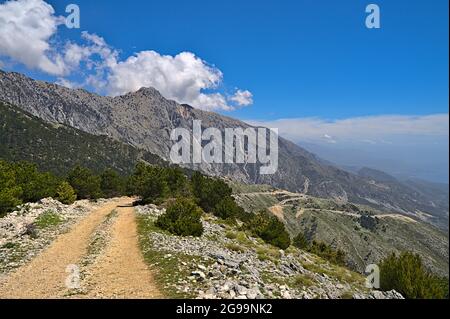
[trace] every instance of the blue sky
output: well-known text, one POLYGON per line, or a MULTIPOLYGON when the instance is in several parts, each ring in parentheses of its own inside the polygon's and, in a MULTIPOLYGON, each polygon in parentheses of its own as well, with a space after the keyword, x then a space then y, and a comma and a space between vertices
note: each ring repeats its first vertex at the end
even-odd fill
POLYGON ((78 0, 74 1, 48 1, 55 9, 57 15, 65 15, 65 6, 73 2, 81 8, 81 30, 60 27, 58 37, 78 40, 84 30, 101 36, 125 58, 139 51, 154 50, 164 55, 175 55, 184 51, 189 51, 221 70, 224 76, 221 86, 226 90, 243 87, 254 94, 254 105, 233 112, 233 116, 249 119, 262 119, 317 116, 331 119, 380 114, 427 114, 448 112, 448 0, 424 1, 376 1, 381 10, 381 29, 367 29, 364 24, 367 1, 255 1, 251 0, 243 1, 131 1, 127 2, 100 0, 78 0))
MULTIPOLYGON (((254 105, 236 112, 235 116, 246 118, 274 118, 316 116, 335 118, 380 114, 427 114, 448 112, 448 1, 376 1, 381 10, 381 29, 367 29, 364 24, 367 1, 206 1, 135 1, 125 5, 118 1, 76 1, 82 9, 81 30, 88 30, 103 36, 110 45, 121 49, 125 57, 137 51, 152 49, 164 54, 174 55, 183 51, 189 51, 216 66, 224 73, 224 86, 248 88, 254 95, 254 105)), ((64 13, 66 1, 49 1, 59 12, 64 13)), ((79 31, 69 31, 76 36, 79 31)))
POLYGON ((431 166, 448 177, 448 137, 448 0, 399 0, 377 1, 349 0, 302 0, 280 1, 271 0, 183 1, 136 1, 78 0, 74 1, 12 0, 0 2, 0 68, 12 71, 19 71, 35 78, 56 82, 73 87, 81 86, 103 94, 116 95, 135 90, 142 86, 156 86, 166 97, 256 123, 280 127, 282 134, 299 143, 305 142, 348 149, 382 151, 383 161, 398 158, 400 154, 386 150, 386 145, 408 145, 408 151, 402 151, 403 157, 433 153, 432 159, 421 164, 421 170, 431 166), (68 29, 59 21, 69 3, 76 3, 81 9, 81 29, 68 29), (370 3, 376 3, 381 9, 381 29, 367 29, 365 8, 370 3), (433 151, 429 153, 430 145, 435 145, 433 151))

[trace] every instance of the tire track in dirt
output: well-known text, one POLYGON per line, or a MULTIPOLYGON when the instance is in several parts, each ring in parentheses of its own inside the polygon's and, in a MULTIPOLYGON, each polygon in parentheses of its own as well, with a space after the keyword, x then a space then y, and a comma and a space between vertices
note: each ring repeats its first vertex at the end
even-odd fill
POLYGON ((104 251, 92 265, 92 273, 89 277, 90 289, 85 296, 75 295, 71 298, 85 297, 104 298, 151 298, 160 296, 158 290, 154 284, 150 270, 146 267, 138 245, 137 232, 133 209, 131 205, 133 198, 121 198, 110 202, 95 210, 72 227, 70 231, 57 237, 49 247, 27 264, 19 268, 0 281, 0 298, 12 298, 16 299, 31 298, 66 298, 71 291, 66 286, 66 281, 69 275, 66 270, 69 265, 77 265, 87 253, 91 237, 95 230, 113 210, 117 210, 119 215, 111 228, 111 239, 104 251))
POLYGON ((118 214, 111 228, 110 240, 105 250, 86 271, 86 277, 84 281, 87 293, 79 297, 84 298, 126 298, 141 299, 160 298, 162 297, 154 282, 152 274, 148 267, 145 263, 138 242, 138 236, 134 208, 132 207, 119 207, 116 209, 118 214))

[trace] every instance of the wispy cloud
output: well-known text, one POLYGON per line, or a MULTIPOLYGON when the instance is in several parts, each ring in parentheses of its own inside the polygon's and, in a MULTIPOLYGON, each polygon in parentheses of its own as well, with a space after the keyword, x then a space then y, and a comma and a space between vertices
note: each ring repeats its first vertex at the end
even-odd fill
POLYGON ((391 144, 394 137, 398 138, 402 136, 412 138, 415 136, 442 136, 444 137, 449 135, 449 114, 434 114, 432 115, 417 116, 395 115, 387 115, 360 117, 351 118, 336 120, 329 120, 317 118, 308 118, 280 119, 269 121, 252 120, 246 121, 250 124, 278 128, 280 134, 296 142, 308 141, 321 142, 328 142, 332 141, 333 143, 352 142, 374 144, 380 143, 387 144, 391 144))
POLYGON ((421 116, 394 116, 390 115, 378 116, 360 117, 337 120, 327 120, 316 118, 283 119, 270 121, 246 121, 252 124, 274 128, 278 128, 281 135, 304 147, 323 158, 336 164, 348 167, 361 167, 365 166, 382 170, 400 178, 420 178, 442 182, 448 182, 449 140, 449 114, 436 114, 421 116))

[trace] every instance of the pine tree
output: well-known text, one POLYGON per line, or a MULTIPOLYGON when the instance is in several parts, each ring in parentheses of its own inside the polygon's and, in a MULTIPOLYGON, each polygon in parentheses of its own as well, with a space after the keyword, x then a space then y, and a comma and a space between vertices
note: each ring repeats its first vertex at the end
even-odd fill
POLYGON ((73 203, 76 199, 77 197, 74 190, 69 183, 64 181, 58 186, 57 193, 57 198, 61 203, 69 205, 73 203))
POLYGON ((124 192, 124 179, 115 171, 111 169, 105 169, 100 176, 101 181, 100 183, 102 195, 108 198, 116 197, 122 195, 124 192))
POLYGON ((302 249, 306 249, 309 247, 309 243, 305 235, 301 232, 293 239, 293 245, 297 247, 298 248, 302 249))
POLYGON ((80 166, 76 166, 68 175, 67 180, 76 192, 78 199, 98 199, 101 195, 101 189, 100 185, 101 181, 100 177, 92 173, 92 171, 86 168, 80 166))
POLYGON ((167 209, 165 214, 159 216, 155 224, 159 227, 176 235, 183 236, 201 236, 203 232, 203 227, 201 220, 202 211, 200 207, 198 207, 192 199, 184 198, 178 198, 175 203, 171 204, 167 209))

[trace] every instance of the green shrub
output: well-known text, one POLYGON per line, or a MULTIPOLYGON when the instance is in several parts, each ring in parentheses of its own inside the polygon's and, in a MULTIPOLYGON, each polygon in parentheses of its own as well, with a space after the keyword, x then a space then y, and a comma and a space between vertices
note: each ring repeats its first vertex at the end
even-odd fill
POLYGON ((296 237, 294 237, 293 241, 293 245, 298 248, 301 249, 305 250, 309 247, 309 243, 307 239, 304 234, 300 232, 296 237))
POLYGON ((158 218, 155 224, 162 229, 166 230, 173 234, 181 236, 201 236, 203 232, 203 227, 201 220, 202 211, 193 200, 186 198, 180 198, 166 209, 166 213, 158 217, 158 218))
POLYGON ((191 191, 199 206, 207 213, 212 213, 216 216, 224 220, 231 221, 233 224, 237 219, 246 222, 250 221, 253 217, 253 213, 248 213, 241 207, 237 204, 232 196, 232 189, 222 180, 207 177, 196 171, 192 176, 190 181, 191 191))
POLYGON ((16 175, 11 164, 0 160, 0 216, 2 216, 13 209, 18 205, 22 203, 20 199, 22 194, 22 190, 16 183, 16 175))
POLYGON ((176 196, 187 195, 189 194, 188 180, 182 169, 178 167, 174 167, 172 168, 164 168, 164 175, 169 190, 172 196, 176 196))
POLYGON ((40 173, 35 165, 27 162, 9 163, 4 161, 0 161, 0 215, 12 210, 18 205, 24 202, 34 202, 45 197, 54 197, 56 194, 56 189, 60 181, 54 176, 48 173, 40 173))
POLYGON ((290 237, 288 233, 285 228, 284 224, 280 221, 275 216, 271 215, 266 212, 262 212, 258 214, 255 214, 251 220, 246 223, 246 228, 258 237, 262 238, 265 242, 280 248, 285 249, 289 247, 291 243, 290 237))
POLYGON ((57 197, 56 197, 61 203, 69 205, 73 203, 76 199, 77 198, 74 190, 69 183, 64 181, 58 186, 57 191, 57 197))
POLYGON ((110 198, 121 196, 124 192, 125 185, 124 180, 117 172, 111 169, 105 169, 100 176, 100 186, 103 197, 110 198))
POLYGON ((335 249, 329 245, 323 242, 315 241, 313 241, 311 245, 308 247, 307 251, 308 251, 325 259, 332 263, 337 265, 344 266, 346 265, 346 258, 345 254, 342 250, 338 249, 335 249))
POLYGON ((202 175, 201 173, 195 172, 191 179, 191 186, 193 194, 197 200, 200 207, 206 212, 213 212, 216 207, 223 199, 231 197, 232 193, 232 189, 224 182, 222 180, 209 178, 202 175))
POLYGON ((76 192, 79 199, 98 199, 101 195, 101 189, 100 185, 101 181, 101 178, 88 169, 80 166, 76 166, 68 175, 67 180, 76 192))
POLYGON ((15 187, 11 188, 8 188, 0 189, 0 217, 12 210, 18 205, 20 205, 22 202, 19 198, 21 194, 21 188, 19 187, 15 187))
POLYGON ((339 249, 335 249, 331 246, 325 243, 314 240, 310 243, 304 234, 301 231, 293 240, 293 245, 298 248, 309 252, 321 257, 334 264, 342 266, 346 266, 346 257, 344 252, 339 249))
POLYGON ((387 291, 394 289, 400 293, 406 298, 415 299, 441 299, 448 298, 448 279, 444 279, 428 272, 425 268, 419 255, 408 252, 402 252, 399 256, 392 254, 383 260, 380 264, 380 285, 382 290, 387 291))
POLYGON ((21 244, 10 242, 5 243, 1 248, 4 249, 15 249, 21 246, 19 245, 21 244))
POLYGON ((55 197, 57 188, 60 182, 55 176, 49 173, 45 173, 39 172, 36 165, 28 162, 20 162, 12 164, 15 172, 15 182, 17 186, 21 187, 22 191, 21 198, 23 202, 35 202, 46 197, 55 197))
POLYGON ((165 198, 169 192, 169 188, 167 184, 165 173, 163 168, 147 165, 143 163, 139 163, 136 167, 132 176, 129 178, 127 188, 129 195, 136 195, 142 197, 142 204, 152 203, 161 199, 165 198))
POLYGON ((228 219, 235 219, 242 214, 243 209, 237 205, 232 197, 226 197, 216 204, 213 211, 214 215, 225 220, 228 219))
POLYGON ((39 215, 34 224, 34 225, 40 229, 44 229, 45 228, 55 226, 61 223, 62 221, 61 217, 56 213, 54 211, 48 210, 39 215))

